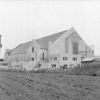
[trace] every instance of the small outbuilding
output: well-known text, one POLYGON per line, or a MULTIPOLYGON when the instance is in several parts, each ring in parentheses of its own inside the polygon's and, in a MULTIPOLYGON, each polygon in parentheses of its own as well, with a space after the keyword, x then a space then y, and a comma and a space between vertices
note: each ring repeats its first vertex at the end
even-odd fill
POLYGON ((96 64, 100 64, 100 57, 94 57, 96 56, 89 58, 87 58, 83 59, 81 63, 83 64, 81 65, 87 65, 96 64))
POLYGON ((82 63, 91 63, 95 61, 95 58, 86 58, 82 60, 82 63))

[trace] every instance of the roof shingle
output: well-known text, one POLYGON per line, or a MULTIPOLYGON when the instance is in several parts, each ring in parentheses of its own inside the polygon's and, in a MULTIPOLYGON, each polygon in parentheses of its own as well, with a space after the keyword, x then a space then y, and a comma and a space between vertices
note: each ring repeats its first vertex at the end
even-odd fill
POLYGON ((68 30, 66 30, 64 31, 50 35, 36 40, 36 41, 39 45, 41 49, 42 48, 47 49, 48 47, 48 45, 49 41, 54 42, 56 40, 68 30))
POLYGON ((31 42, 32 41, 28 42, 27 42, 19 45, 15 48, 12 50, 12 54, 15 54, 26 53, 29 46, 30 46, 31 42))

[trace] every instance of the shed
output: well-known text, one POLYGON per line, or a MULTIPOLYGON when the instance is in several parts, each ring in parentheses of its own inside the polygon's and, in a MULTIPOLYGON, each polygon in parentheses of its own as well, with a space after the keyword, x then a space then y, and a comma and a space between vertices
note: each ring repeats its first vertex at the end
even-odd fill
POLYGON ((93 62, 95 61, 95 58, 86 58, 82 60, 82 63, 85 63, 88 62, 86 63, 93 62))

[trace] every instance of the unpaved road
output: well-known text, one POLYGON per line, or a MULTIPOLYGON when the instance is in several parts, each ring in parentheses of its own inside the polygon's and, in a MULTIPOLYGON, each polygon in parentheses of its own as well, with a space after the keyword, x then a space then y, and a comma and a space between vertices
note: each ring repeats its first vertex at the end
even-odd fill
POLYGON ((8 72, 1 72, 0 70, 0 100, 100 100, 100 77, 83 76, 73 75, 69 75, 54 73, 30 73, 32 74, 28 73, 8 72))

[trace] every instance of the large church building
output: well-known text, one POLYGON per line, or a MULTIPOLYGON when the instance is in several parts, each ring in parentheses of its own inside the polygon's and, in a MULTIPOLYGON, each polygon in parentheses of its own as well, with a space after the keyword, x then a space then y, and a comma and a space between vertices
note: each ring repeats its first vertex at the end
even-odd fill
MULTIPOLYGON (((59 68, 61 66, 67 67, 67 68, 79 65, 81 65, 81 61, 85 58, 89 57, 93 57, 94 56, 94 52, 93 51, 84 41, 79 35, 75 29, 73 28, 69 28, 71 29, 67 30, 57 33, 44 37, 38 39, 34 39, 31 41, 24 43, 23 43, 19 45, 15 48, 11 50, 7 49, 5 53, 4 59, 10 66, 14 64, 17 64, 22 62, 27 64, 31 62, 32 68, 34 68, 37 64, 38 63, 42 65, 43 66, 47 65, 47 67, 52 68, 59 68)), ((28 65, 27 67, 29 67, 28 65)))

